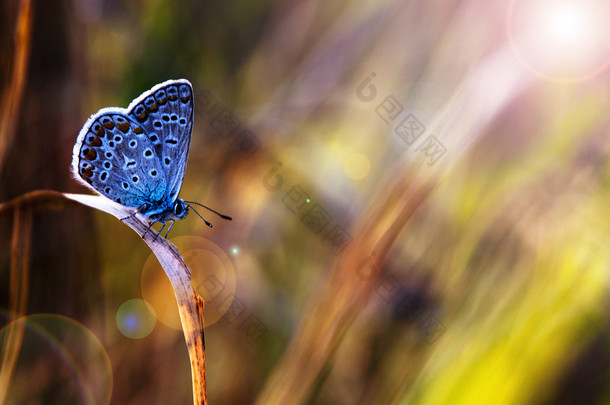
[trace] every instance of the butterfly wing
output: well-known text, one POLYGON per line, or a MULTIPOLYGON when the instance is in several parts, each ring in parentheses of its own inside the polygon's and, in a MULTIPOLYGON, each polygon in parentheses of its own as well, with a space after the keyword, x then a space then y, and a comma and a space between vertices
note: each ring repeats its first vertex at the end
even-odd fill
POLYGON ((152 204, 165 198, 168 191, 165 173, 149 135, 140 124, 130 117, 127 110, 119 108, 105 108, 90 117, 79 134, 73 153, 73 171, 77 179, 106 197, 128 207, 139 207, 146 203, 152 204))
POLYGON ((194 106, 192 85, 188 80, 181 79, 177 80, 169 80, 155 86, 132 102, 128 108, 130 118, 141 126, 147 134, 153 146, 165 175, 167 183, 167 195, 170 201, 175 201, 178 197, 186 169, 192 131, 194 106))

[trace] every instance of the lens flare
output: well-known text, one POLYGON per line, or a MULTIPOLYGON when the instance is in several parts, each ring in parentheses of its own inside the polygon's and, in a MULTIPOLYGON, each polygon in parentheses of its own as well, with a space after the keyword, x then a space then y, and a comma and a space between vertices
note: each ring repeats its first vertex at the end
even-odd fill
POLYGON ((526 68, 537 75, 550 80, 566 82, 582 81, 595 76, 610 65, 610 27, 604 20, 610 13, 610 3, 597 0, 585 0, 581 1, 569 0, 545 0, 533 2, 513 0, 509 8, 507 23, 508 36, 514 53, 526 68))
MULTIPOLYGON (((51 314, 37 314, 20 318, 11 322, 0 330, 0 346, 7 347, 7 339, 11 339, 11 328, 23 328, 23 339, 13 377, 4 403, 24 404, 29 403, 43 403, 51 391, 58 403, 99 404, 109 404, 111 399, 113 378, 111 364, 106 350, 95 334, 85 326, 67 317, 51 314)), ((0 318, 11 320, 10 317, 0 314, 0 318)))
POLYGON ((575 46, 583 46, 587 44, 589 34, 588 29, 588 22, 590 18, 582 7, 575 7, 571 3, 549 10, 545 27, 547 35, 551 41, 556 41, 563 44, 575 46))
POLYGON ((354 153, 349 155, 346 159, 344 163, 344 169, 347 175, 354 180, 361 180, 367 177, 370 172, 371 168, 371 164, 369 159, 365 155, 358 153, 354 153))
POLYGON ((151 305, 145 301, 140 299, 130 299, 123 303, 119 308, 117 312, 116 319, 117 326, 123 335, 132 339, 141 339, 149 335, 154 328, 156 321, 155 311, 151 305))
MULTIPOLYGON (((205 327, 210 326, 222 318, 229 309, 235 296, 236 288, 236 275, 231 261, 225 251, 212 241, 204 238, 193 236, 181 236, 170 239, 182 254, 187 265, 191 271, 193 285, 195 289, 205 302, 205 327)), ((177 305, 171 285, 166 275, 153 254, 151 254, 143 266, 141 277, 141 289, 143 298, 152 305, 156 313, 157 320, 167 326, 180 330, 181 326, 177 305)), ((235 247, 230 252, 233 256, 240 252, 238 247, 235 254, 235 247)))

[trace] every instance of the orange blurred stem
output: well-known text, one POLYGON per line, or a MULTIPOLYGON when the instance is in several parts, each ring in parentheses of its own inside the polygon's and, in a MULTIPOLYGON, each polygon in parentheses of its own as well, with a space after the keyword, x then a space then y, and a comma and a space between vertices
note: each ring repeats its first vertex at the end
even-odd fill
POLYGON ((205 362, 204 331, 204 301, 197 293, 192 284, 190 271, 176 247, 169 241, 153 232, 147 231, 150 225, 137 216, 133 215, 131 209, 114 203, 103 197, 98 196, 64 193, 65 197, 91 207, 102 210, 118 218, 140 235, 156 256, 168 277, 172 285, 178 306, 181 323, 189 354, 191 365, 194 405, 207 405, 205 362))
MULTIPOLYGON (((153 252, 159 261, 171 282, 177 302, 183 331, 185 338, 191 363, 194 405, 207 405, 205 362, 204 331, 204 301, 197 293, 192 284, 190 271, 177 249, 173 244, 162 237, 157 237, 156 232, 149 231, 143 239, 153 252)), ((48 190, 41 190, 28 193, 8 202, 0 204, 0 212, 14 211, 16 216, 22 209, 28 212, 67 209, 71 200, 104 211, 120 219, 142 237, 149 225, 137 216, 133 216, 131 210, 123 206, 113 203, 101 196, 61 193, 48 190)))

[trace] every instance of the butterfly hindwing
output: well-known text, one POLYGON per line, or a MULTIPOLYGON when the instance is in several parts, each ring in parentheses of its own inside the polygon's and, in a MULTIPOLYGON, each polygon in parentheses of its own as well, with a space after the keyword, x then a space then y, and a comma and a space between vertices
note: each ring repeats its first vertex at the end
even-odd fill
POLYGON ((139 207, 146 203, 150 204, 163 199, 167 192, 167 181, 165 173, 155 152, 155 148, 143 127, 126 115, 123 109, 107 108, 101 110, 90 118, 81 132, 75 146, 74 169, 82 179, 97 191, 108 198, 128 207, 139 207))
POLYGON ((131 103, 128 109, 130 118, 141 126, 147 134, 159 159, 160 164, 164 171, 167 182, 167 191, 169 199, 175 200, 180 190, 186 169, 193 123, 193 116, 194 106, 192 85, 186 80, 172 80, 159 84, 143 94, 131 103))

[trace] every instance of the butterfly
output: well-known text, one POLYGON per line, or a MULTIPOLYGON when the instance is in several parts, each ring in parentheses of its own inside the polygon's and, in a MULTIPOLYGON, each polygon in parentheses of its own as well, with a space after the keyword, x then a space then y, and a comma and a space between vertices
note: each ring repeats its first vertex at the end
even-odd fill
POLYGON ((157 235, 165 228, 167 221, 172 221, 166 236, 176 220, 185 218, 190 208, 211 228, 211 224, 192 208, 191 204, 199 205, 227 220, 231 218, 196 202, 186 201, 178 197, 183 181, 186 169, 193 124, 194 110, 193 87, 187 79, 165 81, 144 92, 125 109, 117 107, 107 107, 90 116, 79 133, 73 150, 72 169, 75 178, 85 185, 108 199, 134 210, 132 215, 141 214, 150 223, 147 231, 158 221, 163 224, 157 235))

